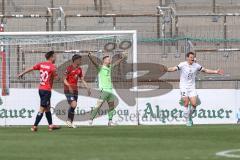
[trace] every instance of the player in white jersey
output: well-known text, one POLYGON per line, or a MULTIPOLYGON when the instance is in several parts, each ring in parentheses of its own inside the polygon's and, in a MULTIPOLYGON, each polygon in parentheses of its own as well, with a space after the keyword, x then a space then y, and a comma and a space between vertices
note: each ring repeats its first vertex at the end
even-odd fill
POLYGON ((217 70, 213 70, 207 69, 195 62, 195 55, 193 52, 189 52, 186 56, 186 61, 184 62, 182 62, 178 65, 174 67, 166 68, 164 69, 168 72, 180 71, 180 85, 179 83, 181 94, 181 98, 183 99, 184 103, 184 118, 185 116, 187 122, 187 126, 191 126, 193 125, 192 118, 191 118, 193 113, 196 111, 197 103, 197 93, 195 87, 195 81, 197 72, 204 72, 210 74, 220 74, 220 75, 224 74, 224 71, 219 69, 217 70), (192 106, 190 110, 188 107, 189 105, 189 101, 191 105, 192 106))

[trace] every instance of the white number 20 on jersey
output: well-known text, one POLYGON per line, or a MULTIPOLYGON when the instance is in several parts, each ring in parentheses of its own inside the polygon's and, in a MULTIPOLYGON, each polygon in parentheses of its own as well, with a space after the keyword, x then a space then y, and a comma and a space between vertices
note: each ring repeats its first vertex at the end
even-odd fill
POLYGON ((41 83, 45 83, 47 81, 48 77, 48 72, 46 71, 40 70, 40 81, 41 83))

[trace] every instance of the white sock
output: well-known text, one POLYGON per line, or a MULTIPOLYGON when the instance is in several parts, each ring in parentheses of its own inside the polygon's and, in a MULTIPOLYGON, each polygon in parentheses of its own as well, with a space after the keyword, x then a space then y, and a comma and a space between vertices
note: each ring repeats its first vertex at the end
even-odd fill
POLYGON ((185 107, 184 105, 184 111, 183 109, 184 115, 184 117, 187 118, 189 117, 189 111, 188 107, 185 107))
POLYGON ((196 112, 196 108, 191 107, 190 112, 190 116, 191 116, 196 112))

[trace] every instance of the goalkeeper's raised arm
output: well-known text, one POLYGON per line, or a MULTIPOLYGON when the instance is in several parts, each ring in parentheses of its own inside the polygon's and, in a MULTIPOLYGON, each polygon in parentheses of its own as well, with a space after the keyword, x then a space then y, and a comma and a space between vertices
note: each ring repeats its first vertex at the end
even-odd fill
POLYGON ((88 56, 90 60, 93 64, 94 66, 98 68, 100 65, 101 64, 97 64, 99 63, 92 57, 92 52, 90 52, 89 51, 88 56))

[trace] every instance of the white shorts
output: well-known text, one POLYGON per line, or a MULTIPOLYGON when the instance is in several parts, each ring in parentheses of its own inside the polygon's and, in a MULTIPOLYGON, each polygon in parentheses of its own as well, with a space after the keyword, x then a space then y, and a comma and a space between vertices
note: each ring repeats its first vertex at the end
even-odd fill
POLYGON ((197 95, 196 89, 194 88, 186 88, 188 87, 184 88, 182 87, 181 89, 180 87, 181 97, 196 97, 197 95))

